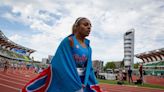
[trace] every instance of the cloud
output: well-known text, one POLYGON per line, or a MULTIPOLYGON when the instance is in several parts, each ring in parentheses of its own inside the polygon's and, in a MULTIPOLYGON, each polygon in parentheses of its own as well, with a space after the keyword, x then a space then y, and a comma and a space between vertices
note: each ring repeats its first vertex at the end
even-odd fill
POLYGON ((10 37, 8 38, 11 39, 16 42, 20 41, 23 37, 17 34, 15 34, 10 37))
POLYGON ((123 35, 128 29, 135 28, 135 54, 155 49, 162 48, 164 43, 163 39, 164 31, 164 15, 163 11, 164 1, 160 0, 127 0, 123 1, 119 0, 115 1, 107 0, 98 1, 92 0, 88 1, 84 1, 68 0, 70 1, 62 0, 48 0, 43 3, 43 0, 26 0, 10 1, 2 0, 0 6, 5 5, 11 7, 11 11, 6 12, 0 15, 11 21, 16 21, 28 26, 34 31, 39 31, 39 34, 31 34, 31 36, 26 37, 22 37, 27 43, 25 45, 33 48, 37 50, 37 52, 33 54, 37 59, 44 57, 50 54, 54 54, 55 51, 60 42, 63 38, 71 33, 71 28, 73 24, 77 17, 82 16, 86 17, 90 19, 93 25, 91 34, 88 38, 91 40, 91 44, 93 49, 93 59, 101 59, 105 61, 112 60, 122 60, 123 56, 123 35), (18 14, 20 16, 15 16, 14 14, 18 14), (27 42, 26 40, 30 40, 31 42, 27 42))

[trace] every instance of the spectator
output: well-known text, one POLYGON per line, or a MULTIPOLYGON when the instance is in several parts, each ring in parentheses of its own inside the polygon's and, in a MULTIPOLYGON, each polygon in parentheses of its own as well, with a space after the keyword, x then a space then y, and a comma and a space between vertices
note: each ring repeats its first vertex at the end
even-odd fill
POLYGON ((141 80, 143 76, 143 72, 142 65, 141 63, 139 69, 140 78, 141 80))
POLYGON ((132 70, 130 66, 129 65, 128 74, 128 80, 130 84, 132 82, 133 84, 132 74, 132 70))
POLYGON ((9 65, 9 62, 6 60, 4 64, 4 72, 6 73, 8 69, 9 65))

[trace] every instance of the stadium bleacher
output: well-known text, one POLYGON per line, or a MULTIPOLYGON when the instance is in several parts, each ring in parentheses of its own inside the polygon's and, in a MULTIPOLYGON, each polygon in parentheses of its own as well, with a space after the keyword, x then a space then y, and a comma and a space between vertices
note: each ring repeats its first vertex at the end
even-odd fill
POLYGON ((135 55, 137 58, 142 59, 143 63, 142 61, 143 65, 143 69, 144 69, 146 74, 149 75, 159 76, 163 76, 164 74, 164 48, 159 48, 161 49, 158 49, 142 53, 135 55))
POLYGON ((6 37, 0 29, 0 57, 10 59, 11 61, 14 60, 19 61, 23 62, 21 61, 25 62, 29 62, 33 60, 30 58, 30 54, 34 52, 35 52, 35 50, 27 48, 21 45, 17 44, 6 37))

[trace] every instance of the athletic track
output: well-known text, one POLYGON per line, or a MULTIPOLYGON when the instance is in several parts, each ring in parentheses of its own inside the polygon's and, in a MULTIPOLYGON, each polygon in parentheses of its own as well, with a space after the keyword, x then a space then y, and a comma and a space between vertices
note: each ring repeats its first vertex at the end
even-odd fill
MULTIPOLYGON (((31 79, 37 76, 37 74, 31 71, 27 70, 8 70, 8 72, 4 73, 2 69, 0 69, 0 92, 19 92, 20 89, 31 79)), ((103 92, 164 92, 164 90, 156 89, 149 88, 129 86, 115 85, 104 84, 100 84, 101 88, 106 91, 103 92)))

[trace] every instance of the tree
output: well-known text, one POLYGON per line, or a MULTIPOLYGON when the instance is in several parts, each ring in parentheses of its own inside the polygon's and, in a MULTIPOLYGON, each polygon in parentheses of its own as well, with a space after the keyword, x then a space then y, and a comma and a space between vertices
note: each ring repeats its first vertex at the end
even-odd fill
POLYGON ((135 63, 137 64, 134 64, 134 69, 138 69, 139 63, 135 63))
POLYGON ((105 70, 109 68, 114 70, 116 67, 116 66, 114 62, 107 62, 104 68, 104 70, 105 70))
POLYGON ((124 61, 121 61, 121 63, 120 68, 124 68, 124 61))

